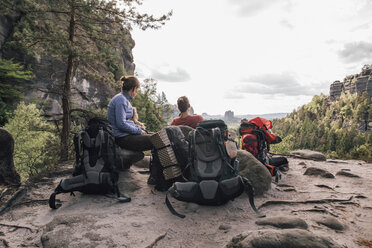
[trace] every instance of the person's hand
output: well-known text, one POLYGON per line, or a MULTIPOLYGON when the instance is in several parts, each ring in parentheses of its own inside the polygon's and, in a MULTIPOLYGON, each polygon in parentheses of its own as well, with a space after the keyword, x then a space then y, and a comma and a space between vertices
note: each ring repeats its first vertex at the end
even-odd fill
POLYGON ((143 129, 141 135, 147 134, 143 129))

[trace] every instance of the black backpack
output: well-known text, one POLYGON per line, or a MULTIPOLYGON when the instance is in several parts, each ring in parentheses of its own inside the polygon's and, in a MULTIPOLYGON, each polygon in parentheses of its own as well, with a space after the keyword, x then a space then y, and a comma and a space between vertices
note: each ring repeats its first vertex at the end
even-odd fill
POLYGON ((50 197, 49 202, 49 206, 54 209, 58 208, 55 203, 55 198, 57 194, 64 193, 69 193, 73 194, 74 191, 79 191, 88 194, 110 194, 114 193, 121 202, 129 202, 131 199, 120 192, 118 187, 119 169, 122 165, 122 160, 118 151, 119 147, 115 143, 115 139, 112 128, 107 119, 96 117, 88 120, 88 126, 74 135, 74 144, 76 155, 76 160, 73 177, 64 179, 60 183, 50 197))
POLYGON ((180 128, 177 126, 167 126, 151 136, 150 139, 155 148, 152 151, 152 158, 150 162, 150 173, 156 190, 165 191, 176 181, 183 181, 182 173, 188 162, 189 144, 180 128))
POLYGON ((192 202, 203 205, 220 205, 241 195, 245 190, 248 194, 250 203, 255 212, 261 215, 255 207, 253 197, 254 193, 251 185, 247 179, 240 176, 238 169, 239 164, 236 158, 230 158, 227 153, 224 143, 227 139, 227 125, 221 120, 207 120, 199 123, 196 129, 190 132, 189 137, 189 162, 183 174, 188 182, 176 182, 168 191, 166 198, 166 204, 171 212, 178 217, 184 218, 185 216, 176 212, 172 206, 168 198, 168 194, 181 201, 192 202))

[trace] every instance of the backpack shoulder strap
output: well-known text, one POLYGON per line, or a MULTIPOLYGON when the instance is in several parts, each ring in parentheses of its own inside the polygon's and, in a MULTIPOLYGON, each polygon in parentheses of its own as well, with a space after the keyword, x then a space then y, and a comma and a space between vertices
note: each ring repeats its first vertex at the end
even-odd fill
POLYGON ((220 130, 218 127, 212 129, 212 134, 213 140, 217 142, 217 146, 220 153, 220 155, 225 164, 231 169, 233 173, 235 173, 235 169, 232 166, 227 160, 228 155, 227 154, 225 150, 224 144, 222 139, 220 130))

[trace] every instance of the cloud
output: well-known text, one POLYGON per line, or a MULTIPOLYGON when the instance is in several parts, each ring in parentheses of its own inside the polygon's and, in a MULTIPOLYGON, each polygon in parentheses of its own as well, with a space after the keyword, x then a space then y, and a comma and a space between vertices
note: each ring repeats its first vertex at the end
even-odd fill
POLYGON ((238 14, 242 16, 247 16, 247 17, 255 15, 267 9, 268 9, 277 4, 280 3, 284 4, 287 8, 287 10, 289 5, 290 7, 290 2, 289 0, 285 1, 277 0, 264 0, 266 1, 258 0, 229 0, 231 3, 235 5, 238 9, 238 14))
MULTIPOLYGON (((293 73, 285 72, 287 73, 275 74, 263 74, 249 77, 241 80, 243 83, 239 92, 252 93, 250 94, 273 95, 296 96, 301 95, 308 96, 312 96, 320 93, 320 91, 324 89, 325 84, 314 84, 305 86, 298 83, 296 78, 293 73)), ((326 86, 329 87, 329 85, 326 86)))
POLYGON ((372 22, 369 22, 359 25, 356 26, 351 29, 351 32, 358 31, 363 31, 368 30, 371 26, 372 22))
POLYGON ((191 78, 190 74, 185 70, 181 68, 177 67, 175 68, 161 68, 158 70, 153 70, 151 74, 151 77, 157 80, 160 80, 168 82, 185 82, 190 80, 191 78))
POLYGON ((224 98, 227 99, 235 99, 233 100, 240 99, 244 99, 245 97, 244 93, 237 92, 236 90, 233 90, 225 92, 224 98))
POLYGON ((294 27, 288 20, 282 19, 280 22, 281 25, 289 29, 293 29, 294 27))
POLYGON ((372 55, 372 43, 365 42, 363 41, 359 41, 361 42, 356 42, 348 43, 344 44, 344 48, 338 52, 338 55, 345 61, 350 63, 351 62, 355 62, 362 61, 366 59, 370 59, 372 55))

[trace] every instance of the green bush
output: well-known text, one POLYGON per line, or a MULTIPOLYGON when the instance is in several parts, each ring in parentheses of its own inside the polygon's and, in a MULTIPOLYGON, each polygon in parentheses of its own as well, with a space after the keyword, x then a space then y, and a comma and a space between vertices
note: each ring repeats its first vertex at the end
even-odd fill
POLYGON ((34 176, 58 163, 58 151, 59 140, 54 126, 43 119, 42 115, 42 111, 38 109, 35 104, 31 104, 27 105, 23 102, 21 102, 16 109, 13 116, 5 126, 4 128, 8 130, 12 135, 15 141, 14 160, 15 168, 20 175, 22 181, 23 181, 32 176, 34 176))

